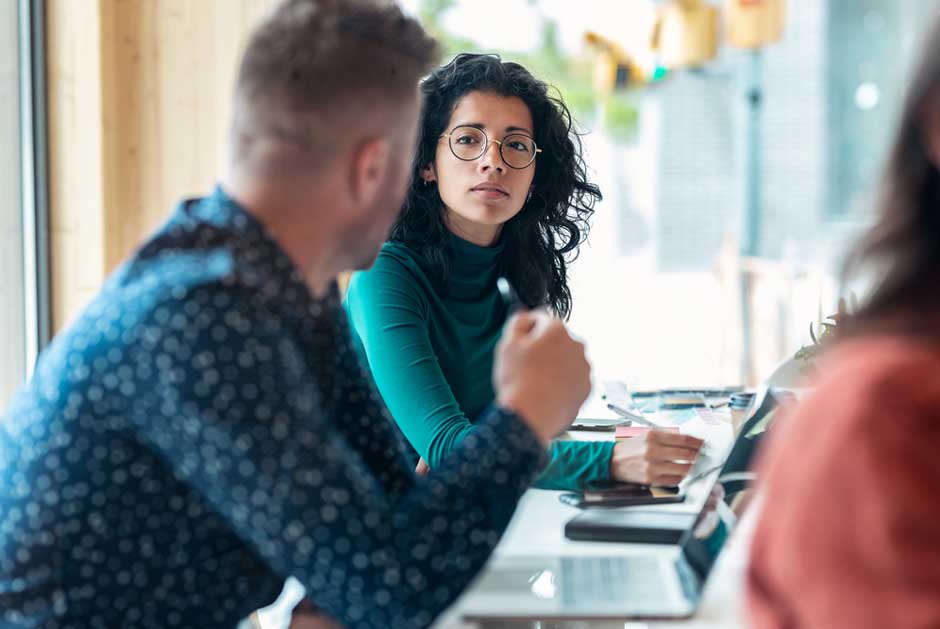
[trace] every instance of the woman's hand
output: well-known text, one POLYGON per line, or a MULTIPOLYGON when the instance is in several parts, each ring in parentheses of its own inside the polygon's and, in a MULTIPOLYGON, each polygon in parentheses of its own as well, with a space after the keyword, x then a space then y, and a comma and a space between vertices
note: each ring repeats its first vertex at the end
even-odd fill
POLYGON ((687 474, 703 443, 701 439, 677 433, 652 430, 642 435, 618 442, 614 448, 610 464, 610 477, 616 480, 643 484, 673 486, 678 484, 687 474))

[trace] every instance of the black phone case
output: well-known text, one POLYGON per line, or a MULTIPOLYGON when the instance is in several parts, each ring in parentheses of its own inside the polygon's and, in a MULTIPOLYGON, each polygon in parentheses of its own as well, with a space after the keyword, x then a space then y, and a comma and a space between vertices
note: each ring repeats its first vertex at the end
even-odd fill
POLYGON ((655 496, 651 495, 639 496, 629 495, 619 496, 612 492, 603 498, 599 499, 586 499, 584 494, 576 493, 563 494, 562 503, 579 508, 606 508, 670 504, 683 502, 684 497, 680 495, 668 496, 655 496))
POLYGON ((597 541, 629 543, 676 544, 694 522, 695 514, 670 512, 659 512, 636 510, 589 510, 571 519, 565 526, 565 536, 569 539, 580 541, 597 541))

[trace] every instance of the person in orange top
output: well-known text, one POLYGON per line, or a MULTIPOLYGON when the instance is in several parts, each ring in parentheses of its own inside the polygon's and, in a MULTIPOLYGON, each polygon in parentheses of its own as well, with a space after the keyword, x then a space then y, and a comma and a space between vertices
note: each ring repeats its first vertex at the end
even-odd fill
POLYGON ((763 628, 819 628, 885 629, 940 627, 940 169, 940 20, 930 32, 920 66, 909 89, 905 109, 882 186, 878 220, 847 260, 845 279, 866 278, 873 286, 859 311, 840 324, 840 340, 825 360, 817 388, 790 416, 779 423, 760 464, 764 498, 747 573, 747 597, 753 626, 763 628))

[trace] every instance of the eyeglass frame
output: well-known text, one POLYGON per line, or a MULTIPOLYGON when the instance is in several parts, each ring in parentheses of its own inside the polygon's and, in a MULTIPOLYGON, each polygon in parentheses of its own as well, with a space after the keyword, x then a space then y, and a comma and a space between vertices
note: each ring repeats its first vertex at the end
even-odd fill
POLYGON ((515 170, 524 170, 534 163, 538 154, 544 151, 538 147, 534 138, 527 134, 520 131, 515 131, 505 134, 502 140, 490 139, 487 133, 481 128, 471 125, 458 125, 448 132, 440 135, 439 139, 444 137, 448 138, 448 147, 453 156, 460 161, 470 162, 478 160, 485 155, 491 141, 499 146, 499 151, 500 158, 506 166, 515 170), (466 159, 458 156, 451 143, 451 139, 454 132, 458 129, 463 127, 470 128, 480 132, 484 137, 485 141, 479 155, 470 159, 466 159), (505 138, 513 135, 519 135, 525 137, 531 141, 534 147, 532 158, 525 166, 518 167, 510 165, 503 155, 502 151, 505 138))

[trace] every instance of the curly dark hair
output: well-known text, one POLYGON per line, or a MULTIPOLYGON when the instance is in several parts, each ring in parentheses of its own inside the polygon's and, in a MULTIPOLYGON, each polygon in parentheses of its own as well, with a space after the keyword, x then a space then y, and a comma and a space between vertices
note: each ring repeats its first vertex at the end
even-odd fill
POLYGON ((501 235, 505 243, 501 271, 514 285, 522 301, 529 307, 548 305, 557 315, 567 318, 571 310, 571 293, 568 285, 567 266, 577 256, 579 247, 587 237, 594 206, 602 197, 599 188, 587 180, 580 136, 574 128, 571 114, 560 98, 549 93, 549 87, 516 62, 503 62, 498 55, 461 54, 435 71, 421 83, 422 105, 418 144, 413 164, 411 183, 400 215, 392 229, 391 238, 422 250, 437 270, 436 282, 446 283, 450 266, 446 253, 447 229, 444 223, 443 204, 436 185, 426 185, 420 173, 435 157, 437 144, 459 100, 469 92, 480 91, 521 98, 528 107, 532 116, 536 143, 543 151, 536 162, 531 196, 520 212, 504 225, 501 235))

